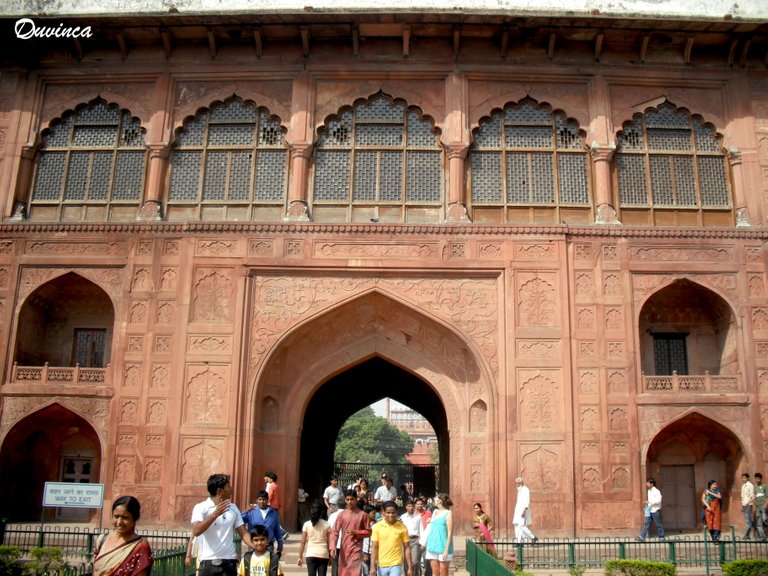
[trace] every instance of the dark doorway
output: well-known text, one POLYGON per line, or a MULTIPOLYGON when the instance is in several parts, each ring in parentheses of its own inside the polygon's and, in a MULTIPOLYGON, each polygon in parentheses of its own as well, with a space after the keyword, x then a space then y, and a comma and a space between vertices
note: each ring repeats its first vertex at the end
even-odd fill
MULTIPOLYGON (((101 465, 101 451, 99 438, 92 426, 80 416, 59 404, 52 404, 20 420, 8 433, 0 450, 0 491, 4 496, 0 502, 0 516, 15 521, 39 521, 43 510, 42 499, 45 482, 52 481, 79 482, 99 482, 99 469, 101 465)), ((78 509, 74 512, 57 508, 45 508, 44 512, 46 520, 88 521, 95 513, 93 509, 78 509)))
POLYGON ((696 514, 697 510, 694 465, 681 465, 679 466, 662 466, 659 485, 663 493, 662 517, 665 528, 675 530, 690 530, 695 529, 697 521, 696 514))
MULTIPOLYGON (((312 501, 320 498, 334 471, 334 450, 338 432, 349 417, 359 410, 387 397, 406 405, 424 416, 435 431, 438 439, 440 463, 438 477, 439 490, 445 490, 449 483, 449 446, 446 414, 441 401, 431 386, 415 375, 376 355, 329 379, 315 392, 306 409, 302 428, 299 478, 312 501)), ((369 479, 373 488, 378 486, 377 479, 369 479)))

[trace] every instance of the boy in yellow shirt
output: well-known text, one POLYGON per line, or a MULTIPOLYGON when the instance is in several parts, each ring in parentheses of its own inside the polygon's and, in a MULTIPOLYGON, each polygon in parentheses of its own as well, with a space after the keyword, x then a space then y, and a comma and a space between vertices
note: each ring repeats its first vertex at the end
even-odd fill
POLYGON ((408 531, 406 527, 398 517, 397 512, 397 506, 395 502, 390 501, 383 504, 383 518, 373 526, 371 538, 371 576, 403 576, 404 558, 405 560, 405 576, 412 574, 412 560, 411 556, 408 531))
POLYGON ((279 555, 272 550, 268 550, 268 532, 265 526, 261 525, 255 525, 251 533, 251 539, 254 545, 254 550, 250 550, 246 552, 239 564, 238 571, 238 576, 279 576, 279 555))

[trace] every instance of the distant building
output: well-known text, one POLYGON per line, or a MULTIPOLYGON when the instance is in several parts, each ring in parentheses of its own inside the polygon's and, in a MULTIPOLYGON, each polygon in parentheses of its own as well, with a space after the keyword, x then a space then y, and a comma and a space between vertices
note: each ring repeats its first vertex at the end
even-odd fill
POLYGON ((386 405, 385 416, 392 425, 409 434, 413 440, 413 451, 405 458, 413 464, 435 464, 431 452, 437 453, 437 436, 426 418, 414 410, 398 403, 393 407, 390 399, 386 399, 386 405))

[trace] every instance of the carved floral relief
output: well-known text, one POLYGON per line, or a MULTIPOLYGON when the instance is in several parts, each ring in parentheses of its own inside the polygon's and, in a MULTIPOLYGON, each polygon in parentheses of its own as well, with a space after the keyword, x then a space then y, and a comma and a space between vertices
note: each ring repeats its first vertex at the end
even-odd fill
POLYGON ((559 304, 555 287, 555 274, 548 274, 526 273, 521 272, 515 276, 518 283, 518 306, 519 326, 556 326, 560 324, 558 320, 559 304))
POLYGON ((232 269, 196 269, 193 291, 192 313, 194 321, 212 323, 231 322, 233 290, 232 269))

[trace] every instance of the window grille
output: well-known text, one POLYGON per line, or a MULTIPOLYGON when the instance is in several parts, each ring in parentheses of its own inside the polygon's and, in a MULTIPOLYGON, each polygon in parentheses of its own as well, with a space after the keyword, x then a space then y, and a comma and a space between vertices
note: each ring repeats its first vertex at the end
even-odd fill
POLYGON ((688 375, 688 369, 686 343, 686 334, 666 333, 653 333, 654 365, 655 375, 671 375, 675 371, 679 375, 688 375))
POLYGON ((289 156, 283 128, 279 118, 270 115, 268 110, 233 97, 224 102, 217 103, 185 122, 177 134, 171 158, 169 193, 169 219, 191 218, 196 219, 252 220, 281 218, 286 198, 288 181, 287 177, 289 156), (276 209, 265 212, 259 208, 271 207, 276 209))
POLYGON ((589 188, 589 165, 582 134, 576 121, 566 118, 561 112, 553 112, 550 107, 526 99, 517 104, 511 104, 481 121, 475 133, 469 156, 472 202, 474 207, 491 206, 505 207, 570 206, 578 208, 591 207, 589 188))
POLYGON ((636 114, 632 121, 626 123, 619 135, 616 162, 619 205, 624 208, 667 209, 678 209, 698 211, 708 208, 723 210, 732 210, 728 179, 727 161, 713 126, 704 123, 702 119, 666 102, 657 108, 647 110, 644 114, 636 114))
POLYGON ((62 219, 104 220, 133 218, 142 199, 147 155, 143 130, 138 119, 131 116, 129 112, 98 99, 65 114, 43 133, 41 146, 36 162, 29 209, 30 219, 62 219))
POLYGON ((436 129, 416 108, 408 108, 402 101, 394 100, 383 94, 378 94, 334 116, 319 130, 315 155, 313 203, 321 208, 333 205, 346 210, 347 215, 354 220, 356 211, 376 217, 380 208, 390 209, 389 214, 398 214, 391 220, 408 221, 409 210, 418 207, 442 207, 444 194, 443 155, 436 129))

